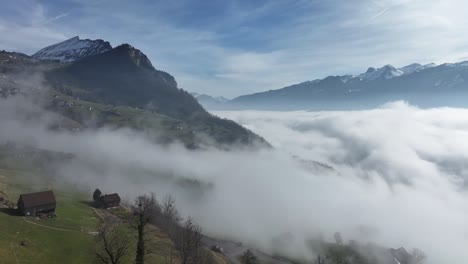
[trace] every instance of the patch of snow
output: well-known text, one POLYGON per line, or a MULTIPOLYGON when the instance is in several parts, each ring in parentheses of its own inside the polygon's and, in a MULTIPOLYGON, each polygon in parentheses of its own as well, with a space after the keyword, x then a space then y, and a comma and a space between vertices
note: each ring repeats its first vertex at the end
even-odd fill
POLYGON ((305 83, 312 84, 318 83, 323 79, 315 79, 315 80, 303 82, 305 83))
POLYGON ((404 72, 398 69, 397 69, 391 65, 386 65, 382 67, 377 69, 376 69, 372 67, 368 68, 366 72, 359 75, 357 77, 364 81, 372 81, 381 78, 389 79, 400 76, 404 74, 404 72))
POLYGON ((452 67, 467 67, 468 65, 468 61, 462 61, 464 62, 454 63, 448 63, 442 64, 443 66, 452 67))
POLYGON ((340 76, 341 81, 345 83, 349 81, 351 79, 355 77, 352 75, 342 75, 344 76, 340 76))
POLYGON ((42 60, 57 60, 63 62, 72 62, 83 58, 89 56, 95 55, 112 49, 111 45, 109 43, 102 40, 92 40, 86 39, 82 40, 77 36, 67 40, 44 48, 32 55, 34 58, 42 60))
POLYGON ((403 72, 406 76, 406 74, 410 74, 415 72, 419 72, 426 69, 434 67, 438 66, 437 65, 433 63, 422 65, 418 63, 414 63, 398 69, 403 72))

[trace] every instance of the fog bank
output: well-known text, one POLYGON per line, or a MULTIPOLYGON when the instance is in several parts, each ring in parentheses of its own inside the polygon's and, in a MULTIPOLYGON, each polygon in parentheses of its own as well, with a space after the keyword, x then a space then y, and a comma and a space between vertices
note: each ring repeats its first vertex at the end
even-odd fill
POLYGON ((217 115, 235 120, 263 136, 274 146, 273 150, 233 150, 228 152, 214 149, 193 151, 184 149, 180 144, 164 146, 154 144, 135 131, 106 128, 78 133, 47 129, 58 117, 39 109, 20 98, 11 98, 0 102, 0 143, 15 142, 48 150, 73 154, 74 158, 58 165, 58 179, 81 186, 89 191, 98 186, 105 192, 118 192, 130 199, 136 195, 151 191, 160 197, 169 192, 175 196, 181 211, 186 215, 192 215, 209 234, 256 244, 267 250, 272 250, 280 237, 290 253, 306 257, 312 256, 304 241, 318 235, 330 241, 334 232, 340 231, 345 240, 353 239, 365 242, 373 242, 390 247, 420 248, 426 252, 429 263, 468 263, 468 253, 465 248, 468 243, 468 197, 465 190, 465 182, 468 177, 468 110, 446 108, 422 110, 401 102, 391 103, 375 110, 340 112, 262 112, 258 111, 216 112, 217 115), (318 167, 314 161, 327 165, 318 167))

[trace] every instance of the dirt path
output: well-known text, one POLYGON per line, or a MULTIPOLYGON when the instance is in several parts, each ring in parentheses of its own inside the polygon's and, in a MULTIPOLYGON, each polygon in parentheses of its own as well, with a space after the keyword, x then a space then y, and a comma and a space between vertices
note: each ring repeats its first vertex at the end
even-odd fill
POLYGON ((97 217, 98 215, 98 218, 102 221, 106 220, 105 219, 103 215, 102 215, 100 211, 95 208, 92 208, 92 210, 97 217))
POLYGON ((74 232, 84 233, 92 235, 95 232, 87 232, 79 230, 75 230, 69 229, 59 228, 43 225, 27 220, 23 217, 24 221, 30 224, 31 224, 45 228, 61 231, 74 232))
POLYGON ((62 231, 77 232, 81 232, 83 231, 75 230, 67 229, 52 227, 44 225, 39 224, 31 221, 27 220, 23 217, 24 221, 31 224, 42 227, 50 229, 62 231))

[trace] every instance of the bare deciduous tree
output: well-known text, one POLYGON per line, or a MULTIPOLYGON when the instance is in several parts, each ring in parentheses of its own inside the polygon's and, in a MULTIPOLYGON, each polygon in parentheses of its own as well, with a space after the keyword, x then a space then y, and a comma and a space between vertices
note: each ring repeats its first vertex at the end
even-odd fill
POLYGON ((249 248, 246 252, 245 251, 241 257, 241 263, 244 264, 256 264, 257 262, 257 258, 249 248))
MULTIPOLYGON (((162 221, 160 224, 164 230, 169 236, 172 241, 175 241, 177 236, 177 232, 180 228, 179 226, 182 219, 176 207, 175 203, 175 199, 170 195, 166 195, 162 201, 161 210, 162 221)), ((174 256, 177 254, 172 246, 169 252, 168 251, 168 256, 165 256, 165 262, 168 264, 172 264, 174 260, 174 256)))
POLYGON ((132 206, 132 210, 133 214, 129 222, 131 227, 137 231, 137 242, 135 264, 144 264, 144 258, 146 253, 145 248, 145 241, 144 237, 146 225, 156 217, 160 213, 161 209, 153 193, 149 195, 143 195, 139 196, 135 199, 134 206, 132 206))
POLYGON ((196 263, 200 263, 200 259, 202 255, 200 254, 201 246, 201 241, 202 237, 201 233, 201 229, 198 225, 194 224, 192 218, 189 217, 184 223, 178 233, 176 244, 180 253, 181 264, 196 263))
POLYGON ((334 236, 336 244, 341 245, 343 245, 343 240, 341 234, 339 232, 335 232, 334 236))
POLYGON ((424 263, 426 259, 426 255, 425 254, 422 250, 416 248, 414 249, 413 250, 411 256, 411 264, 420 264, 424 263))
POLYGON ((326 264, 327 262, 326 260, 327 258, 319 254, 314 262, 314 264, 326 264))
POLYGON ((129 242, 127 238, 116 230, 119 225, 111 224, 109 220, 106 220, 104 225, 100 229, 97 235, 97 238, 100 245, 96 252, 96 259, 98 263, 107 264, 117 264, 121 263, 123 257, 128 254, 129 242))
POLYGON ((170 195, 166 195, 168 196, 165 196, 162 202, 161 211, 163 217, 164 225, 167 230, 166 231, 171 234, 173 233, 174 226, 179 225, 182 220, 178 211, 175 205, 175 199, 170 195))
POLYGON ((164 256, 165 260, 165 263, 168 264, 173 264, 175 255, 175 253, 172 247, 171 248, 169 254, 169 256, 165 255, 167 256, 164 256))

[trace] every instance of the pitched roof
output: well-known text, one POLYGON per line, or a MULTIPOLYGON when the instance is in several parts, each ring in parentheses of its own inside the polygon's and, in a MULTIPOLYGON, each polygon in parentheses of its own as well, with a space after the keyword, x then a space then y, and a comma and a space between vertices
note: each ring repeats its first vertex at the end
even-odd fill
POLYGON ((38 207, 36 206, 47 205, 56 204, 55 196, 53 192, 51 191, 44 191, 42 192, 31 193, 25 194, 21 194, 20 196, 20 200, 22 200, 25 208, 38 207))
POLYGON ((115 202, 120 202, 120 196, 116 193, 112 193, 114 194, 107 194, 100 197, 102 198, 100 198, 102 202, 106 203, 115 202))

